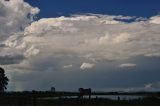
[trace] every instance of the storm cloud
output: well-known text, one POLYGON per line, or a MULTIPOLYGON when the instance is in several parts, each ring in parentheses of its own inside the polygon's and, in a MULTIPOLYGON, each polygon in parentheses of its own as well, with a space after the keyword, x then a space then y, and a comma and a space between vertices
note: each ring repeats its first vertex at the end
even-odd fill
POLYGON ((63 16, 54 18, 43 18, 38 20, 34 20, 34 16, 40 11, 37 7, 33 7, 22 0, 10 0, 9 2, 1 1, 0 2, 0 65, 7 66, 7 73, 10 77, 11 81, 9 87, 10 90, 40 89, 46 89, 53 85, 57 86, 59 89, 71 89, 79 87, 91 87, 96 89, 119 88, 123 88, 144 87, 145 84, 158 80, 160 80, 156 74, 160 68, 156 63, 159 63, 160 51, 160 22, 159 24, 160 17, 159 15, 148 18, 117 15, 90 14, 72 15, 68 17, 63 16), (134 67, 134 69, 128 69, 129 71, 120 71, 125 67, 134 67), (152 59, 152 64, 146 62, 144 59, 152 59), (146 68, 146 66, 154 69, 152 73, 150 68, 146 68), (32 79, 34 77, 34 81, 28 79, 32 79), (42 87, 45 83, 45 88, 42 87), (68 85, 72 85, 70 88, 68 85))
POLYGON ((16 64, 22 63, 20 62, 22 61, 26 58, 22 55, 6 55, 4 56, 0 56, 0 64, 3 65, 16 64))

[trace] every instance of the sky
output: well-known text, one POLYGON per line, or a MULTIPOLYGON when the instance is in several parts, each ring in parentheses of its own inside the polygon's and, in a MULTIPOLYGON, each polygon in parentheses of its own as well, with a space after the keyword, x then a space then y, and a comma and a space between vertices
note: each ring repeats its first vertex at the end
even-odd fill
POLYGON ((160 7, 159 5, 160 1, 158 0, 118 0, 24 0, 34 6, 36 6, 40 8, 41 10, 41 12, 37 15, 42 18, 47 17, 47 18, 54 17, 65 16, 69 16, 73 14, 78 14, 91 13, 98 14, 117 15, 134 16, 145 17, 149 17, 155 15, 156 15, 159 13, 160 7))
POLYGON ((0 66, 6 70, 6 74, 10 81, 8 87, 8 91, 40 90, 49 90, 53 85, 57 90, 72 91, 78 91, 79 87, 88 88, 92 88, 93 91, 159 91, 160 89, 160 41, 160 0, 136 0, 132 1, 126 0, 8 0, 10 1, 0 0, 0 66))

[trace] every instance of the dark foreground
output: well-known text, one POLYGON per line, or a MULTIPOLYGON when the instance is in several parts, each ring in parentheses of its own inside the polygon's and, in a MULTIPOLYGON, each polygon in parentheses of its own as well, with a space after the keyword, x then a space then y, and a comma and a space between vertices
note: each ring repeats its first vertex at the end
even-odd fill
POLYGON ((25 101, 25 99, 21 100, 19 98, 19 100, 12 98, 12 100, 10 99, 1 101, 0 106, 160 106, 160 100, 155 98, 149 98, 133 100, 114 100, 102 99, 98 98, 100 99, 95 99, 87 100, 89 99, 78 100, 74 98, 73 100, 73 98, 67 99, 59 99, 55 100, 47 99, 38 100, 34 102, 31 101, 26 99, 25 101))
MULTIPOLYGON (((120 98, 113 100, 106 98, 101 98, 97 96, 98 97, 92 97, 94 95, 96 95, 96 93, 92 93, 91 97, 90 100, 88 97, 84 98, 79 98, 79 93, 63 92, 54 92, 56 93, 48 92, 25 92, 21 93, 6 93, 0 94, 0 106, 160 106, 160 101, 159 94, 156 93, 156 95, 154 94, 145 93, 145 95, 149 95, 142 98, 138 98, 129 100, 125 100, 120 98)), ((144 93, 124 93, 124 95, 138 95, 143 94, 144 96, 144 93)), ((110 93, 110 95, 118 95, 120 94, 114 93, 110 93)), ((108 95, 108 93, 101 93, 101 94, 106 95, 108 95)), ((98 92, 97 95, 101 95, 98 92)), ((85 95, 87 95, 86 93, 85 95)))

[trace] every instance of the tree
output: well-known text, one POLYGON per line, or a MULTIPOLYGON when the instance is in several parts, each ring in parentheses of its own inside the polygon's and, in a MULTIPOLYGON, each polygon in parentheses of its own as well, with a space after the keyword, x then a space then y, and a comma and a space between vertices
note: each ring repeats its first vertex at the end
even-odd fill
POLYGON ((8 88, 6 87, 8 84, 9 79, 5 76, 5 70, 4 69, 0 67, 0 92, 4 92, 5 88, 6 89, 8 88))

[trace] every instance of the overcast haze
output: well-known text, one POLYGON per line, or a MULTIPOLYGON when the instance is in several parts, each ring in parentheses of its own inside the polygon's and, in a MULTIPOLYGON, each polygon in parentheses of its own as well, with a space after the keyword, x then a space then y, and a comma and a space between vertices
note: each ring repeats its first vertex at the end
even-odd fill
POLYGON ((46 2, 39 0, 9 0, 11 1, 0 0, 0 66, 6 70, 6 73, 10 80, 8 87, 8 90, 48 90, 53 86, 58 90, 76 90, 80 87, 91 88, 94 90, 105 91, 124 90, 122 91, 143 90, 160 90, 160 17, 159 13, 160 9, 156 5, 160 3, 159 1, 148 2, 142 1, 138 3, 140 11, 133 11, 134 7, 126 7, 132 4, 135 6, 138 0, 130 3, 122 0, 118 2, 109 0, 112 7, 105 8, 109 2, 99 1, 93 0, 94 2, 87 1, 91 6, 87 5, 79 0, 76 2, 80 4, 73 5, 73 0, 67 1, 71 3, 65 4, 65 0, 60 0, 59 2, 46 0, 46 2), (117 11, 113 9, 115 2, 116 4, 117 11), (58 9, 53 6, 59 5, 58 9), (140 8, 148 8, 145 10, 140 8), (91 9, 93 7, 98 9, 91 9), (67 7, 71 9, 66 10, 67 7), (120 11, 121 8, 124 11, 120 11), (143 7, 143 2, 145 6, 143 7))

